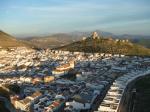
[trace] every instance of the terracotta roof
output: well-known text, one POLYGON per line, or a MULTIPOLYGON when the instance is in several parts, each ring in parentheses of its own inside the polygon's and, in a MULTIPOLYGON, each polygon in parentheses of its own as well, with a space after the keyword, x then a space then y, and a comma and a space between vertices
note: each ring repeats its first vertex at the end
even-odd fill
POLYGON ((37 91, 30 96, 32 97, 34 97, 32 98, 37 97, 43 95, 38 91, 37 91))

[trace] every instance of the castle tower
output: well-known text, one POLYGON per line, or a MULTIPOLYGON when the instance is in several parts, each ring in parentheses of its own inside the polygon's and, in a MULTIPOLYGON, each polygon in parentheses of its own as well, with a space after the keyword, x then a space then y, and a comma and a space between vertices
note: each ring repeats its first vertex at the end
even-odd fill
POLYGON ((97 32, 93 32, 92 37, 94 39, 98 38, 98 33, 97 32))
POLYGON ((88 37, 83 37, 82 39, 84 42, 87 38, 88 37))

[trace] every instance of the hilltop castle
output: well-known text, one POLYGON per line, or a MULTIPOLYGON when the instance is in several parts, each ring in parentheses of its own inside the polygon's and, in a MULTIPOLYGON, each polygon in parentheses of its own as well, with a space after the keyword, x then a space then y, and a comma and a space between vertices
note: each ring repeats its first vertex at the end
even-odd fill
POLYGON ((99 40, 99 37, 97 32, 93 32, 91 36, 94 40, 95 39, 98 38, 99 40))
MULTIPOLYGON (((93 32, 91 36, 88 38, 95 39, 100 39, 100 38, 97 32, 93 32)), ((83 41, 87 39, 87 37, 82 37, 82 39, 83 41)))

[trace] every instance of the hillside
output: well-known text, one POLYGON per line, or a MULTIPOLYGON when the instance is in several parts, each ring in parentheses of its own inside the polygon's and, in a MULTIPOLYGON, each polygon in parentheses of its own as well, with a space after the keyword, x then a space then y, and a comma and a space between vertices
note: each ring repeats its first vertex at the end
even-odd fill
POLYGON ((14 37, 2 31, 0 31, 0 47, 4 48, 13 47, 24 46, 28 47, 29 46, 28 42, 23 41, 19 40, 18 40, 14 37))
POLYGON ((90 52, 96 52, 107 53, 118 54, 135 55, 145 55, 150 56, 150 49, 149 49, 137 44, 134 44, 127 40, 114 39, 110 38, 103 38, 101 35, 100 38, 96 32, 95 31, 92 35, 86 38, 82 38, 84 39, 76 42, 73 42, 73 43, 60 47, 54 49, 61 50, 75 51, 90 52))

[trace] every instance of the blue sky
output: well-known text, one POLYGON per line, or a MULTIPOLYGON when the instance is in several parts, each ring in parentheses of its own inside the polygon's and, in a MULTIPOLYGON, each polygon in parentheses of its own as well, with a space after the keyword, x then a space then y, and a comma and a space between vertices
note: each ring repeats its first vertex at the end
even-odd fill
POLYGON ((61 32, 84 31, 97 30, 95 29, 111 32, 117 34, 135 34, 150 35, 150 0, 0 0, 0 29, 4 31, 13 35, 18 35, 29 36, 47 34, 61 32))

